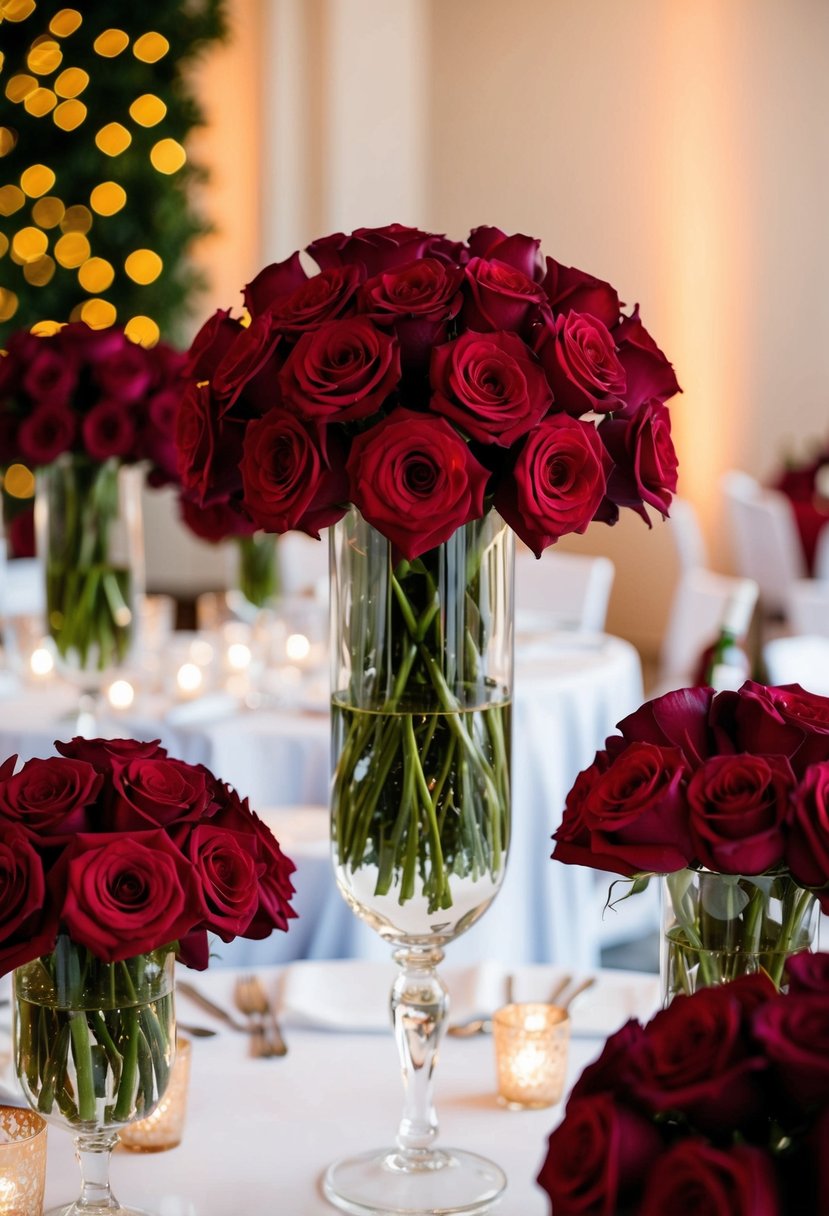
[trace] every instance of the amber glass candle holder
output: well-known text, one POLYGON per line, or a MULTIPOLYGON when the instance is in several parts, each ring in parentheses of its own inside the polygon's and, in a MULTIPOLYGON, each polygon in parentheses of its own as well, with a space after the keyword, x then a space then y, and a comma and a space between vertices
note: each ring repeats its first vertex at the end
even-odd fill
POLYGON ((567 1012, 559 1006, 539 1003, 514 1003, 500 1009, 493 1015, 493 1032, 497 1069, 499 1101, 511 1109, 532 1109, 552 1106, 561 1100, 565 1084, 570 1034, 570 1021, 567 1012))
POLYGON ((45 1120, 33 1111, 16 1107, 0 1106, 0 1216, 42 1216, 45 1181, 47 1126, 45 1120))
POLYGON ((125 1126, 119 1132, 119 1143, 127 1150, 137 1152, 158 1152, 175 1148, 181 1143, 186 1115, 189 1084, 191 1049, 191 1041, 179 1035, 176 1040, 176 1052, 168 1086, 157 1106, 148 1117, 125 1126))

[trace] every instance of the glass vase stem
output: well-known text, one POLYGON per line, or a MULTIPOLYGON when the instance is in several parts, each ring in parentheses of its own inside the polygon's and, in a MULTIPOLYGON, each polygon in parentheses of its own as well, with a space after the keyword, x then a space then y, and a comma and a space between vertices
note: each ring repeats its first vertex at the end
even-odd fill
POLYGON ((400 949, 393 955, 401 970, 392 988, 391 1009, 396 1041, 400 1055, 405 1094, 403 1115, 398 1129, 397 1145, 406 1159, 406 1168, 435 1168, 432 1148, 438 1133, 438 1122, 433 1100, 433 1074, 440 1042, 445 1030, 449 1001, 447 990, 435 968, 444 956, 440 949, 400 949))
POLYGON ((111 1191, 109 1176, 110 1159, 112 1150, 118 1142, 117 1134, 82 1134, 75 1137, 76 1156, 81 1170, 82 1184, 81 1195, 74 1206, 76 1213, 87 1213, 91 1216, 109 1211, 119 1211, 119 1206, 111 1191))

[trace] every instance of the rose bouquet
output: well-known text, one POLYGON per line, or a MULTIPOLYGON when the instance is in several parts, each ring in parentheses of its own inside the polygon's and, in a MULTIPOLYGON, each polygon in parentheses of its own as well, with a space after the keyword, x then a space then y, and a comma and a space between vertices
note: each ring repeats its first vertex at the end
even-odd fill
POLYGON ((237 936, 264 938, 295 915, 290 905, 292 865, 268 829, 233 789, 215 779, 206 768, 171 759, 157 743, 80 738, 57 744, 60 757, 29 760, 15 773, 15 756, 0 766, 0 975, 14 968, 16 1067, 28 1099, 37 1110, 71 1125, 80 1136, 95 1133, 103 1147, 112 1147, 111 1129, 149 1113, 166 1087, 174 1044, 171 968, 174 954, 188 965, 204 968, 208 960, 208 933, 228 942, 237 936))
POLYGON ((241 513, 269 532, 300 529, 312 535, 343 518, 337 610, 350 619, 339 649, 353 657, 346 685, 334 690, 337 767, 334 794, 337 855, 343 873, 369 866, 381 895, 396 884, 400 904, 411 899, 420 877, 431 913, 454 903, 448 878, 499 874, 508 835, 508 688, 488 674, 485 653, 496 631, 492 613, 503 598, 484 556, 504 547, 503 528, 490 525, 497 512, 537 555, 564 534, 584 531, 593 519, 613 524, 624 506, 648 519, 648 507, 667 515, 677 468, 666 401, 679 390, 674 371, 634 311, 625 315, 612 285, 541 255, 539 240, 482 226, 464 242, 394 224, 321 238, 306 249, 319 271, 309 276, 299 254, 265 269, 244 289, 245 319, 220 310, 204 325, 189 351, 192 378, 178 414, 179 469, 185 492, 208 511, 218 506, 241 513))
POLYGON ((665 874, 671 919, 663 944, 663 967, 668 994, 729 980, 742 971, 762 969, 779 985, 787 955, 809 945, 816 897, 823 909, 829 909, 829 700, 795 686, 769 687, 748 680, 739 690, 716 693, 706 686, 679 690, 650 701, 619 724, 620 735, 610 736, 590 767, 579 775, 567 799, 563 820, 555 835, 554 859, 618 873, 631 879, 631 894, 643 889, 653 874, 665 874))
POLYGON ((644 1026, 632 1020, 608 1040, 599 1058, 585 1069, 568 1098, 564 1119, 552 1134, 538 1181, 551 1200, 551 1216, 683 1216, 702 1212, 717 1216, 822 1216, 829 1211, 827 1159, 829 1124, 829 954, 803 954, 788 960, 789 994, 778 994, 766 976, 743 977, 728 985, 679 998, 644 1026))
POLYGON ((103 670, 125 656, 134 626, 134 571, 117 546, 116 535, 119 522, 119 469, 125 465, 145 464, 150 485, 160 485, 177 480, 174 421, 183 384, 184 355, 161 343, 148 351, 129 340, 121 329, 94 330, 78 321, 45 336, 21 330, 11 336, 0 366, 0 468, 20 461, 41 473, 44 558, 46 568, 48 625, 61 657, 79 667, 103 670))

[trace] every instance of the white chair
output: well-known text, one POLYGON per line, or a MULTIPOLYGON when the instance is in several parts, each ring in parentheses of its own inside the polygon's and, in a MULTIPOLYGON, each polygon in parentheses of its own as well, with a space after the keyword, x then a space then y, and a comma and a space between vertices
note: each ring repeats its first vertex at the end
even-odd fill
POLYGON ((800 636, 774 638, 763 647, 763 656, 769 684, 775 685, 796 683, 809 692, 829 697, 829 637, 800 636))
POLYGON ((709 564, 705 540, 696 509, 690 501, 676 496, 671 501, 669 519, 664 522, 674 543, 679 565, 681 571, 705 567, 709 564))
POLYGON ((741 588, 753 586, 756 598, 757 585, 750 580, 740 579, 703 569, 690 569, 681 574, 674 595, 661 651, 658 687, 649 694, 653 696, 675 689, 688 686, 693 682, 699 660, 705 648, 717 639, 727 605, 741 588))
POLYGON ((792 631, 796 635, 829 636, 829 580, 803 579, 796 581, 790 586, 787 599, 787 615, 792 631))
POLYGON ((574 629, 580 632, 603 632, 615 573, 613 562, 607 557, 552 552, 548 550, 538 560, 527 550, 516 554, 515 580, 516 629, 531 628, 546 623, 548 627, 574 629))
POLYGON ((743 472, 732 470, 723 475, 721 484, 725 499, 738 573, 759 583, 761 604, 767 614, 781 616, 786 613, 788 589, 795 580, 805 577, 806 571, 802 547, 790 502, 782 492, 762 487, 754 478, 743 472))

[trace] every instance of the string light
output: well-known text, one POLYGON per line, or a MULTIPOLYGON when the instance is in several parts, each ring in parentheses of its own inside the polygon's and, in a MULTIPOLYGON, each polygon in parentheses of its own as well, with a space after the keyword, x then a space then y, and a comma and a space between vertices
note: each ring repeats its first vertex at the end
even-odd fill
POLYGON ((6 127, 0 127, 0 157, 4 156, 11 152, 17 143, 17 133, 11 129, 6 127))
POLYGON ((63 202, 56 196, 47 196, 39 199, 32 207, 32 217, 41 228, 49 229, 58 225, 65 216, 65 208, 63 202))
POLYGON ((75 98, 87 87, 90 78, 86 71, 77 67, 69 67, 60 73, 54 83, 55 93, 64 98, 75 98))
POLYGON ((127 337, 137 344, 145 348, 150 348, 157 344, 160 338, 160 330, 158 324, 150 317, 143 315, 138 315, 129 319, 125 326, 125 332, 127 337))
POLYGON ((129 111, 133 120, 143 127, 150 127, 156 125, 166 116, 167 106, 162 100, 153 94, 147 93, 137 98, 131 105, 129 111))
POLYGON ((92 190, 90 197, 90 204, 97 213, 104 216, 110 216, 118 212, 125 204, 127 200, 126 191, 117 183, 113 181, 102 182, 92 190))
POLYGON ((7 469, 3 479, 3 487, 10 496, 19 499, 29 499, 35 495, 35 478, 30 469, 22 463, 14 463, 7 469))
POLYGON ((0 321, 6 321, 12 318, 17 310, 19 303, 17 295, 11 290, 0 287, 0 321))
POLYGON ((186 163, 186 153, 182 145, 172 138, 165 138, 156 143, 151 150, 150 156, 151 162, 157 171, 167 175, 177 172, 186 163))
POLYGON ((61 236, 57 242, 54 249, 55 256, 60 265, 68 269, 76 269, 90 257, 90 247, 86 236, 79 232, 71 232, 61 236))
POLYGON ((96 144, 101 151, 110 156, 116 156, 123 152, 131 143, 132 137, 129 131, 121 124, 117 122, 111 122, 100 129, 95 137, 96 144))
POLYGON ((90 293, 98 293, 104 291, 112 284, 114 277, 114 268, 108 260, 98 257, 91 257, 78 269, 78 279, 84 290, 90 293))
POLYGON ((62 232, 77 232, 84 233, 88 232, 92 225, 93 219, 92 215, 88 208, 81 204, 77 204, 66 209, 65 214, 61 222, 62 232))
POLYGON ((7 251, 9 247, 9 242, 8 237, 4 234, 0 232, 0 257, 4 256, 7 251))
POLYGON ((82 14, 74 9, 63 9, 54 15, 49 24, 49 31, 59 37, 68 37, 78 29, 82 23, 82 14))
POLYGON ((35 117, 43 117, 53 109, 57 103, 56 94, 50 89, 39 87, 27 95, 24 101, 24 106, 28 113, 35 117))
POLYGON ((80 319, 94 329, 101 329, 109 327, 116 321, 117 311, 111 302, 98 298, 93 298, 84 302, 80 309, 80 319))
POLYGON ((7 185, 0 188, 0 215, 7 216, 12 214, 21 208, 25 202, 25 196, 18 186, 11 185, 7 185))
POLYGON ((10 78, 6 85, 5 93, 7 98, 14 103, 20 103, 38 88, 38 83, 35 77, 24 73, 19 73, 10 78))
POLYGON ((53 114, 53 120, 58 127, 64 130, 69 131, 76 129, 85 119, 87 115, 87 107, 80 101, 73 99, 60 103, 56 108, 53 114))
POLYGON ((94 40, 93 47, 96 53, 105 58, 113 58, 122 52, 129 44, 129 37, 123 30, 112 28, 103 32, 94 40))
POLYGON ((133 48, 133 52, 136 58, 146 63, 154 63, 161 59, 168 51, 170 46, 169 41, 162 35, 156 32, 148 32, 137 39, 133 48))
POLYGON ((47 254, 32 262, 27 263, 23 269, 24 278, 31 286, 45 286, 50 282, 55 273, 56 265, 52 257, 47 254))
POLYGON ((26 19, 36 9, 35 0, 7 0, 3 5, 2 15, 4 19, 13 22, 20 22, 26 19))
POLYGON ((160 275, 164 265, 158 254, 148 249, 140 249, 129 254, 125 261, 125 270, 129 277, 138 284, 146 285, 152 282, 160 275))
POLYGON ((48 248, 48 239, 45 233, 39 228, 28 226, 18 231, 14 236, 12 242, 12 252, 22 262, 32 262, 43 256, 48 248))
POLYGON ((27 57, 27 65, 31 71, 38 75, 48 75, 55 71, 61 64, 63 56, 62 50, 56 41, 45 37, 34 43, 27 57))
POLYGON ((32 335, 43 337, 55 336, 63 327, 63 323, 49 319, 44 319, 33 324, 30 331, 32 335))
POLYGON ((26 169, 21 175, 20 183, 23 190, 30 198, 38 198, 48 192, 55 183, 55 172, 43 164, 35 164, 26 169))

